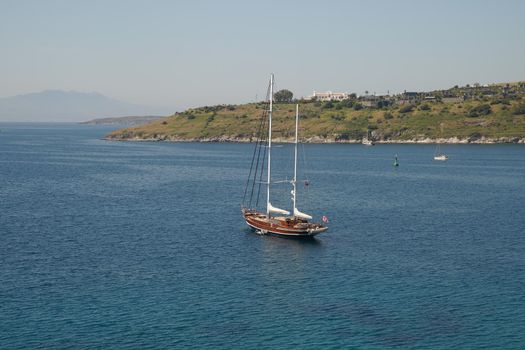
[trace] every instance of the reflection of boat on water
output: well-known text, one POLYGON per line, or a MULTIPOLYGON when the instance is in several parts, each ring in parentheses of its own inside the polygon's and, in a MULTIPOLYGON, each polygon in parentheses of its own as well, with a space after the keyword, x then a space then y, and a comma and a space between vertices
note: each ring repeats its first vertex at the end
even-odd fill
POLYGON ((437 144, 437 145, 434 156, 434 160, 443 161, 444 161, 448 160, 448 156, 445 154, 441 152, 440 144, 437 144))
POLYGON ((298 104, 296 108, 295 143, 294 162, 294 175, 293 180, 289 181, 292 185, 292 195, 293 213, 273 206, 270 201, 271 175, 272 124, 273 100, 273 73, 271 76, 269 90, 269 109, 264 111, 260 123, 249 175, 244 194, 242 212, 245 220, 248 225, 262 234, 271 233, 277 235, 291 237, 312 237, 327 230, 329 228, 324 224, 329 220, 323 215, 323 223, 319 223, 311 222, 313 216, 300 212, 296 205, 297 201, 297 155, 298 133, 298 104), (260 187, 264 182, 267 186, 266 212, 263 212, 256 209, 259 201, 260 187), (264 164, 267 160, 267 182, 262 181, 264 164), (264 139, 264 130, 267 126, 268 129, 267 144, 264 139), (245 203, 249 191, 249 203, 245 203), (271 214, 277 214, 277 217, 271 214))

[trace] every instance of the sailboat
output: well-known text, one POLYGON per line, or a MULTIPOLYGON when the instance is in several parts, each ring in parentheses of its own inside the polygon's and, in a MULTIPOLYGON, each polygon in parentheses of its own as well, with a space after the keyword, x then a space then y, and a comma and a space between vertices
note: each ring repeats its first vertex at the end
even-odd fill
POLYGON ((444 161, 448 160, 448 156, 446 154, 442 153, 440 148, 440 144, 438 143, 436 148, 434 156, 434 160, 443 161, 444 161))
MULTIPOLYGON (((446 154, 442 153, 440 146, 440 144, 438 141, 434 155, 434 160, 440 161, 444 161, 448 160, 448 156, 446 154)), ((444 123, 439 124, 441 136, 443 133, 444 123)))
POLYGON ((294 175, 292 180, 288 181, 292 186, 292 212, 271 205, 271 185, 278 182, 272 182, 271 171, 272 131, 273 93, 274 78, 273 73, 270 78, 269 91, 269 109, 263 113, 259 128, 260 132, 255 145, 249 177, 246 186, 241 210, 247 225, 262 234, 271 234, 290 237, 312 237, 328 229, 325 223, 329 220, 323 215, 323 223, 312 222, 312 216, 302 212, 297 207, 297 164, 298 126, 299 118, 298 105, 296 105, 295 136, 294 165, 294 175), (264 212, 257 209, 260 189, 262 183, 266 183, 266 208, 264 212), (264 163, 267 161, 266 182, 262 182, 264 163), (267 124, 268 127, 267 142, 265 145, 263 133, 267 124), (249 193, 249 201, 245 202, 249 193), (267 153, 267 160, 264 154, 267 153))
POLYGON ((366 146, 373 146, 374 144, 373 140, 371 140, 370 135, 370 133, 368 129, 367 131, 367 137, 362 139, 362 144, 366 146))

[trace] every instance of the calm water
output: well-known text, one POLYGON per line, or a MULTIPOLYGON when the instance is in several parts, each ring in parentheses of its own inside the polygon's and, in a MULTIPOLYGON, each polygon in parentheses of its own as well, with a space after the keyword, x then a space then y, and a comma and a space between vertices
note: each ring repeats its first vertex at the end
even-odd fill
MULTIPOLYGON (((99 140, 111 128, 73 125, 0 124, 0 348, 76 348, 168 349, 175 348, 259 349, 264 348, 340 349, 525 349, 525 145, 444 146, 451 159, 445 163, 432 161, 433 145, 381 145, 369 148, 359 145, 305 145, 304 177, 311 185, 300 189, 300 210, 330 217, 330 230, 313 241, 300 241, 257 235, 246 230, 239 208, 252 150, 252 145, 222 144, 117 143, 99 140), (392 164, 396 152, 401 166, 395 170, 392 164)), ((292 150, 288 145, 275 148, 276 170, 276 178, 289 178, 291 167, 285 161, 292 150)), ((286 206, 290 188, 276 185, 275 205, 286 206)))

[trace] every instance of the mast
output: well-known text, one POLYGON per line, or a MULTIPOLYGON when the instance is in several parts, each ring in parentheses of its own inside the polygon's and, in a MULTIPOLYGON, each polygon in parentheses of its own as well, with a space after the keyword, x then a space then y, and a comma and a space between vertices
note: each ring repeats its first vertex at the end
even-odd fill
POLYGON ((268 143, 267 178, 267 216, 270 217, 270 194, 271 172, 271 152, 272 130, 272 122, 273 100, 273 92, 274 76, 272 72, 270 79, 270 96, 269 119, 268 143))
POLYGON ((292 212, 295 217, 296 207, 296 195, 297 169, 297 165, 298 143, 298 120, 299 116, 298 111, 298 104, 296 104, 296 113, 295 134, 295 141, 294 162, 294 176, 292 181, 293 189, 293 196, 292 200, 293 202, 293 210, 292 212))

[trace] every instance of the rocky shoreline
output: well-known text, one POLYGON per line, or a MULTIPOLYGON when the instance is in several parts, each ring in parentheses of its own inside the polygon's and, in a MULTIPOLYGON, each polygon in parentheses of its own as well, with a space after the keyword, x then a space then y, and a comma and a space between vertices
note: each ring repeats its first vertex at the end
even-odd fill
MULTIPOLYGON (((402 140, 394 139, 375 140, 375 144, 469 144, 525 144, 525 138, 513 137, 490 138, 482 136, 480 137, 458 138, 458 137, 434 139, 426 138, 419 138, 402 140)), ((253 138, 226 136, 203 138, 183 138, 165 135, 155 135, 152 137, 140 137, 136 136, 128 137, 108 136, 103 139, 113 141, 148 142, 193 142, 206 143, 210 142, 245 143, 254 142, 253 138)), ((339 139, 336 137, 329 137, 325 138, 317 136, 300 140, 301 143, 324 144, 344 143, 349 144, 360 144, 363 140, 349 139, 339 139)), ((273 143, 292 143, 294 139, 288 138, 274 138, 273 143)))

